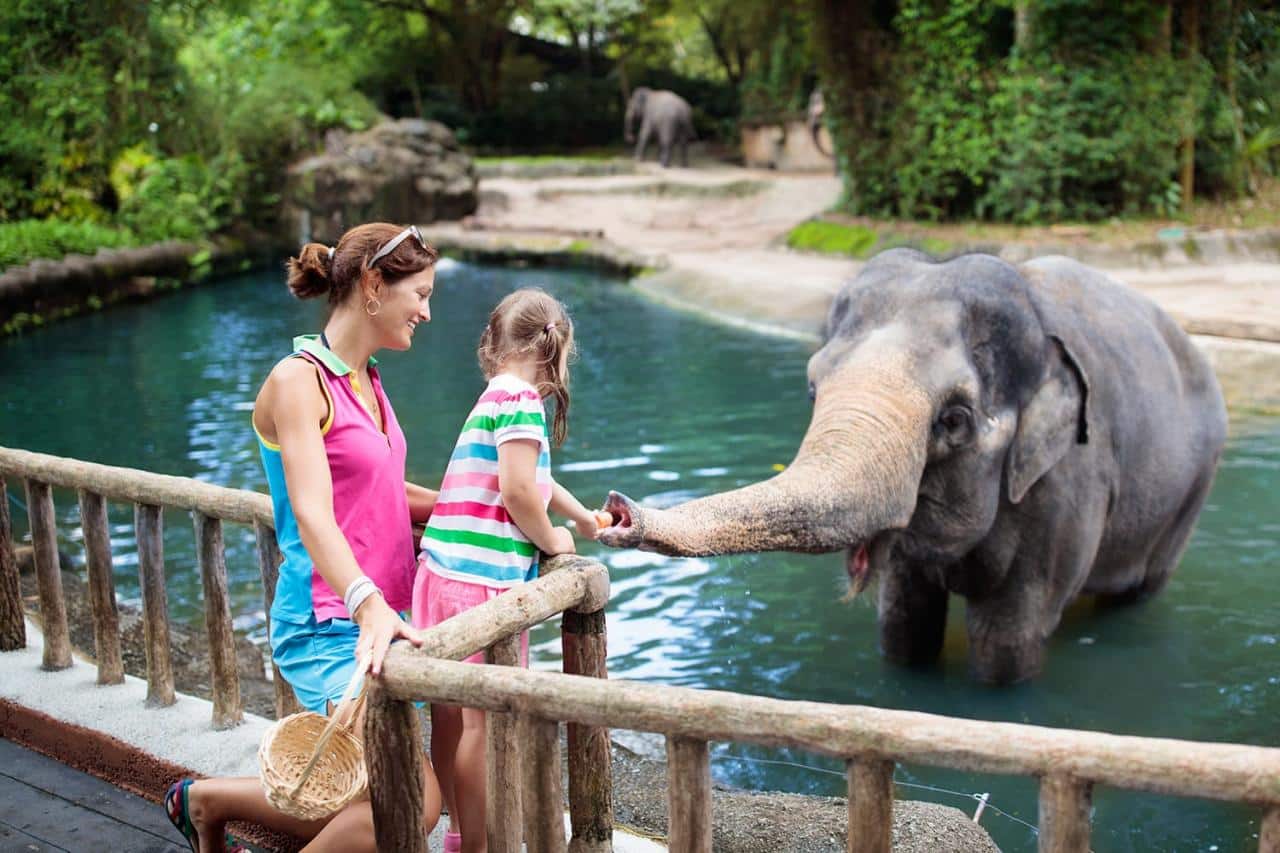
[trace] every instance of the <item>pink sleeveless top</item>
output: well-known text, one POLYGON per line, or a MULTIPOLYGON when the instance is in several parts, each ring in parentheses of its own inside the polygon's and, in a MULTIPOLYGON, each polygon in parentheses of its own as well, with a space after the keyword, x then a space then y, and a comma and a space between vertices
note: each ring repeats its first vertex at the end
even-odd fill
MULTIPOLYGON (((378 586, 390 608, 400 612, 409 609, 416 565, 414 543, 405 488, 406 441, 374 366, 368 371, 384 422, 380 429, 358 398, 350 382, 355 373, 317 340, 307 340, 299 349, 301 356, 318 365, 330 404, 331 417, 322 430, 332 478, 334 512, 337 523, 347 540, 362 571, 378 586)), ((333 618, 350 619, 342 599, 312 567, 311 574, 311 598, 315 621, 333 618)))

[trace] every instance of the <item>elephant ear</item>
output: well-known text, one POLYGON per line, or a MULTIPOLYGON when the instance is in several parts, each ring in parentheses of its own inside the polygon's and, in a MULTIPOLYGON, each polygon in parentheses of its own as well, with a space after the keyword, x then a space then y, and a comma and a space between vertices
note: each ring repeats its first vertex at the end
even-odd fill
POLYGON ((1079 362, 1061 338, 1051 335, 1054 353, 1053 362, 1044 381, 1020 413, 1017 431, 1007 459, 1006 470, 1009 500, 1017 505, 1032 486, 1063 458, 1073 444, 1088 443, 1088 407, 1089 381, 1079 362))

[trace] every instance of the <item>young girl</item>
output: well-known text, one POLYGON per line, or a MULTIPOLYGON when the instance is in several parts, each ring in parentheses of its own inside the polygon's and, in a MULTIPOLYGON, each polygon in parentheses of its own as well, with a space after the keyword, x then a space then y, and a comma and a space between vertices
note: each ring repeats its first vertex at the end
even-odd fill
MULTIPOLYGON (((424 537, 413 593, 413 624, 428 628, 538 576, 539 551, 552 555, 575 552, 574 539, 568 528, 552 526, 547 507, 571 519, 581 537, 595 539, 596 517, 552 478, 544 397, 556 398, 551 436, 558 447, 566 437, 569 402, 568 360, 573 350, 573 327, 561 303, 540 289, 521 289, 504 298, 491 314, 477 352, 488 385, 463 424, 424 537)), ((483 710, 432 705, 431 753, 452 824, 446 836, 446 851, 486 851, 485 804, 485 719, 483 710)), ((522 659, 527 666, 527 636, 522 638, 522 659)), ((467 660, 483 662, 482 652, 467 660)))

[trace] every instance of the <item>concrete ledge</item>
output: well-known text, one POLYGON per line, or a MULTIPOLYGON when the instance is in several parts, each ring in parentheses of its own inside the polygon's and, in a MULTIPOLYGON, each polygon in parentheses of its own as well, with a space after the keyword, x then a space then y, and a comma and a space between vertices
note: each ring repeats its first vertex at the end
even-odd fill
POLYGON ((0 335, 17 332, 28 326, 37 326, 119 301, 145 298, 184 281, 216 278, 257 267, 281 257, 283 249, 276 241, 261 236, 245 240, 222 238, 206 243, 172 241, 132 248, 100 249, 93 255, 71 254, 59 259, 39 259, 0 271, 0 335))
POLYGON ((632 276, 666 265, 662 258, 631 251, 598 237, 585 237, 534 231, 469 231, 457 226, 432 226, 423 230, 424 237, 444 254, 460 260, 514 266, 551 266, 594 270, 621 276, 632 276))

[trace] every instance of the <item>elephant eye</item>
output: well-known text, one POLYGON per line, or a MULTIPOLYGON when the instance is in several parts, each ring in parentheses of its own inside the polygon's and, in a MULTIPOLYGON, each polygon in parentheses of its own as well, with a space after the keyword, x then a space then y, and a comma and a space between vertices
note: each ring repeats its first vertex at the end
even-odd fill
POLYGON ((950 440, 958 442, 967 439, 972 432, 973 422, 973 414, 968 408, 961 406, 951 406, 944 410, 939 419, 939 424, 950 440))

